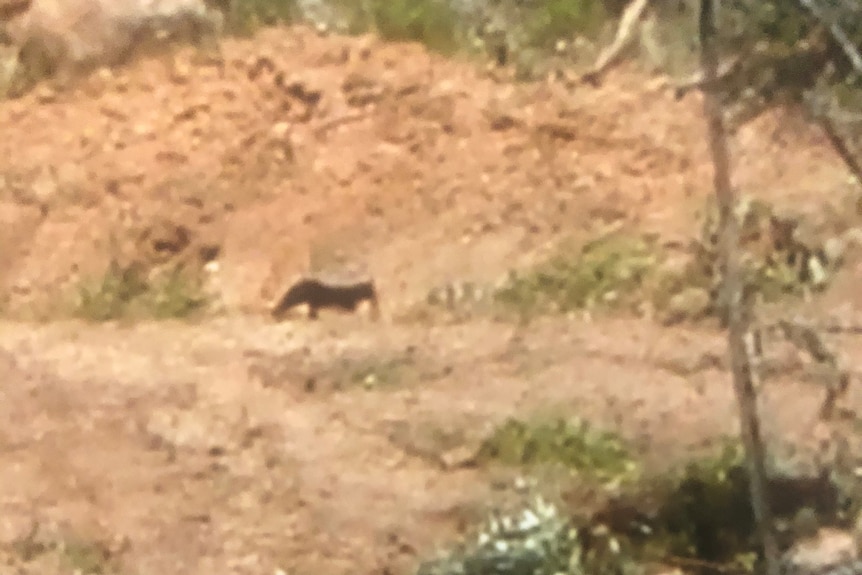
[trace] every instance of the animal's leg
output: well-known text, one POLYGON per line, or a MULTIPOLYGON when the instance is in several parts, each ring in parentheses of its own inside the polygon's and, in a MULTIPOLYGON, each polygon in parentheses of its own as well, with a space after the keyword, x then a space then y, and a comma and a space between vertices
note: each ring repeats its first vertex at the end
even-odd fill
POLYGON ((376 295, 372 295, 370 299, 371 313, 371 319, 375 321, 380 320, 380 313, 378 297, 376 295))
POLYGON ((318 319, 319 314, 319 310, 317 306, 313 305, 309 305, 309 309, 308 314, 309 319, 315 320, 318 319))

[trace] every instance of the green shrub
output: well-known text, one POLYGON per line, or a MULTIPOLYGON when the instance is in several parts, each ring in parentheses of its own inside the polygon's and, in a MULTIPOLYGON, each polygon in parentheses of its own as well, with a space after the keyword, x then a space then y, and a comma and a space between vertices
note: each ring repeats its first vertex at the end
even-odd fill
POLYGON ((156 319, 185 318, 204 308, 207 302, 200 279, 194 274, 179 266, 151 278, 140 266, 121 266, 114 261, 101 277, 85 280, 78 287, 74 310, 74 316, 92 321, 106 321, 136 317, 148 317, 156 319))
POLYGON ((78 288, 78 296, 75 308, 75 316, 95 321, 107 321, 122 317, 126 310, 135 299, 143 295, 148 289, 147 283, 141 270, 134 266, 121 267, 116 261, 112 261, 105 273, 100 278, 84 280, 78 288))
POLYGON ((617 234, 612 234, 589 243, 576 252, 564 247, 548 260, 523 275, 513 274, 509 282, 495 293, 495 300, 505 308, 516 311, 523 316, 544 312, 568 312, 581 309, 590 309, 600 306, 615 306, 633 303, 632 296, 639 291, 651 274, 658 260, 651 247, 646 241, 617 234))
POLYGON ((445 54, 452 54, 458 51, 462 43, 463 33, 460 17, 447 0, 375 0, 371 3, 372 21, 377 32, 383 40, 406 41, 418 41, 432 50, 445 54))
POLYGON ((422 563, 416 572, 417 575, 520 575, 524 574, 541 575, 581 575, 586 572, 597 573, 583 565, 583 551, 578 531, 570 523, 564 512, 540 498, 526 506, 518 512, 503 515, 495 514, 478 527, 476 535, 462 542, 451 550, 434 559, 422 563))
POLYGON ((201 310, 206 306, 207 300, 199 277, 186 271, 182 268, 178 267, 173 269, 149 285, 149 288, 143 301, 144 307, 150 316, 157 319, 186 318, 201 310))
POLYGON ((228 16, 226 29, 231 33, 239 35, 251 35, 261 27, 293 22, 300 14, 295 0, 240 0, 233 3, 231 12, 228 16))
MULTIPOLYGON (((430 49, 445 54, 455 53, 461 45, 464 32, 460 16, 447 0, 329 0, 324 6, 329 12, 329 18, 338 22, 322 22, 351 33, 363 33, 374 30, 385 40, 400 41, 418 41, 430 49)), ((261 27, 296 21, 302 15, 295 0, 245 0, 236 4, 229 18, 228 30, 235 34, 248 35, 261 27)))
POLYGON ((577 419, 557 418, 545 421, 535 420, 529 423, 509 417, 482 444, 478 457, 480 461, 494 461, 507 465, 527 466, 540 465, 559 465, 585 476, 603 482, 616 482, 633 476, 637 468, 622 440, 615 434, 593 428, 589 423, 577 419))
POLYGON ((542 47, 551 47, 558 39, 569 39, 578 34, 590 37, 597 35, 601 28, 610 18, 601 0, 546 0, 528 11, 525 23, 525 32, 530 45, 542 47))

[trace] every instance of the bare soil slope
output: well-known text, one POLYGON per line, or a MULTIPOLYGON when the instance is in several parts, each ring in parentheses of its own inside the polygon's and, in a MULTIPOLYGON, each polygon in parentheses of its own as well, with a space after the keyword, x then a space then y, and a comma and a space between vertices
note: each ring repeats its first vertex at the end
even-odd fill
MULTIPOLYGON (((75 93, 43 91, 0 105, 2 171, 0 175, 0 286, 10 314, 23 315, 66 296, 83 274, 99 273, 112 255, 141 260, 219 251, 218 285, 227 313, 197 325, 169 322, 120 327, 60 322, 38 325, 7 320, 0 324, 0 559, 24 573, 65 573, 90 560, 138 574, 410 572, 416 561, 476 517, 491 488, 487 473, 443 465, 451 449, 428 437, 447 429, 467 444, 509 414, 557 407, 618 430, 660 463, 701 448, 736 426, 727 373, 717 368, 689 369, 705 354, 723 353, 723 338, 708 331, 662 328, 642 320, 546 320, 527 329, 480 320, 454 325, 416 324, 327 315, 318 323, 298 321, 275 325, 258 315, 293 275, 333 259, 361 260, 378 279, 390 318, 444 280, 492 280, 541 254, 550 242, 615 221, 677 241, 694 233, 692 215, 711 189, 698 95, 676 101, 660 81, 623 69, 599 88, 511 84, 496 80, 470 63, 446 61, 414 45, 383 44, 371 38, 322 37, 304 28, 268 29, 252 39, 226 41, 224 70, 195 66, 188 53, 91 78, 75 93), (178 225, 189 231, 189 242, 158 241, 178 225), (366 390, 369 366, 391 377, 366 390)), ((816 205, 846 188, 847 173, 822 136, 790 113, 764 116, 741 130, 733 143, 738 185, 745 191, 797 206, 816 205)), ((767 430, 815 447, 822 436, 815 415, 823 391, 787 376, 769 384, 767 430)), ((857 304, 859 270, 851 267, 824 300, 830 305, 857 304)))

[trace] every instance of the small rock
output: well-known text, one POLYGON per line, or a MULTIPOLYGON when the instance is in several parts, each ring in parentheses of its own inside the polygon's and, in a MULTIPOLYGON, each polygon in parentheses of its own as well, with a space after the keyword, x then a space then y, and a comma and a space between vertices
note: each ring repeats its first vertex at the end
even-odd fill
POLYGON ((274 137, 278 139, 283 139, 288 135, 290 128, 290 124, 286 122, 278 122, 271 127, 271 132, 274 137))
POLYGON ((853 227, 844 232, 842 239, 846 248, 858 248, 862 247, 862 227, 853 227))
POLYGON ((36 99, 38 102, 43 104, 48 103, 54 102, 57 98, 57 94, 56 90, 45 84, 41 84, 35 93, 36 99))
POLYGON ((153 127, 146 123, 140 122, 133 125, 133 133, 138 136, 143 137, 149 137, 153 136, 154 132, 153 127))
POLYGON ((667 279, 684 278, 689 274, 689 268, 691 261, 691 257, 686 252, 678 255, 673 255, 663 260, 658 266, 657 272, 659 276, 669 278, 667 279))
POLYGON ((788 572, 795 573, 818 573, 825 568, 833 567, 847 563, 851 563, 856 557, 855 543, 852 534, 834 529, 820 529, 815 537, 804 539, 792 547, 784 556, 782 561, 788 568, 788 572))
POLYGON ((465 445, 461 445, 445 452, 440 455, 440 461, 445 470, 466 467, 475 463, 477 452, 475 446, 465 445))
POLYGON ((843 239, 839 237, 830 237, 824 242, 823 249, 827 264, 833 267, 841 264, 845 254, 845 243, 843 239))
POLYGON ((829 279, 828 274, 822 263, 818 257, 808 257, 807 266, 811 285, 815 287, 823 287, 829 279))
POLYGON ((171 81, 177 84, 186 84, 190 78, 192 71, 190 62, 183 58, 175 57, 171 63, 172 64, 170 74, 171 81))
POLYGON ((710 294, 706 289, 694 287, 690 287, 683 290, 672 297, 668 303, 664 313, 662 320, 665 325, 671 325, 679 323, 683 321, 697 319, 703 317, 708 311, 711 304, 710 294))

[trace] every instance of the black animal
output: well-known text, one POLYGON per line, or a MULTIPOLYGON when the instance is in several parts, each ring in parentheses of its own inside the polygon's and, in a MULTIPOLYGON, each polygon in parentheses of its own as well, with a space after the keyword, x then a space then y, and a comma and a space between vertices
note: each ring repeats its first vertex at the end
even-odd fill
POLYGON ((308 319, 317 319, 320 308, 334 308, 353 313, 361 302, 368 301, 371 307, 372 317, 376 320, 379 316, 379 305, 376 287, 372 280, 361 281, 349 284, 329 284, 314 278, 304 278, 292 285, 273 308, 270 315, 277 320, 281 319, 288 310, 297 306, 304 304, 308 306, 308 319))

